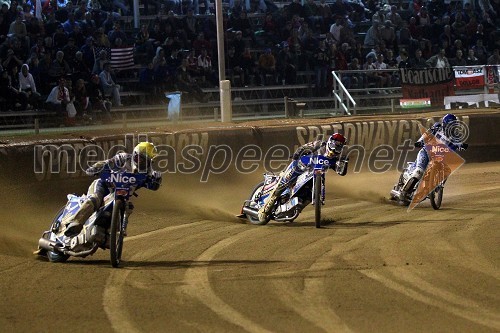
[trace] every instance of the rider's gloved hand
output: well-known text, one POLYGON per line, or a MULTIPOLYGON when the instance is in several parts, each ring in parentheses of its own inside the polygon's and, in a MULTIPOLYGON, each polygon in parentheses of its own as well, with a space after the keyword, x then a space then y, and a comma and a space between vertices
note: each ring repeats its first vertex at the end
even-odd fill
POLYGON ((152 190, 156 190, 160 187, 162 180, 162 176, 160 172, 158 171, 152 171, 151 175, 148 175, 147 180, 147 184, 148 182, 147 188, 151 189, 152 190))
POLYGON ((93 176, 99 173, 99 170, 93 167, 89 167, 89 168, 85 170, 85 173, 89 176, 93 176))
POLYGON ((420 148, 424 146, 423 142, 417 141, 414 143, 414 147, 420 148))

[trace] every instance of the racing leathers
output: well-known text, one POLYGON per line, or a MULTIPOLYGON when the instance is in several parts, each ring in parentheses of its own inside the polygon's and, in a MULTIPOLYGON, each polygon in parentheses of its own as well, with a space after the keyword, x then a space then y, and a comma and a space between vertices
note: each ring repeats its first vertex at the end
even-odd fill
MULTIPOLYGON (((415 147, 420 148, 415 162, 415 166, 410 176, 402 188, 401 194, 401 198, 405 198, 414 187, 414 186, 422 177, 430 161, 429 156, 425 148, 425 141, 427 133, 431 133, 434 137, 454 151, 467 149, 468 145, 467 143, 457 142, 444 128, 441 122, 437 122, 427 131, 429 132, 423 134, 414 144, 415 147)), ((449 170, 447 175, 446 173, 445 178, 449 175, 449 170)))
MULTIPOLYGON (((328 152, 326 148, 326 142, 320 141, 314 141, 305 144, 296 150, 292 157, 292 162, 288 165, 286 169, 282 171, 275 187, 266 200, 263 206, 259 209, 258 216, 259 220, 263 222, 267 220, 274 206, 276 201, 286 188, 293 184, 300 175, 306 171, 308 166, 303 163, 300 158, 305 155, 311 154, 318 150, 318 155, 324 155, 329 161, 329 167, 337 172, 339 175, 344 176, 347 174, 347 168, 348 160, 341 156, 342 152, 338 153, 333 151, 328 152)), ((322 191, 321 202, 324 202, 325 193, 324 180, 322 183, 322 191)))
MULTIPOLYGON (((65 233, 66 236, 72 236, 80 232, 85 222, 101 205, 103 199, 109 192, 108 187, 102 179, 98 178, 93 181, 89 187, 85 201, 81 205, 79 209, 74 216, 70 216, 62 223, 66 226, 65 233)), ((87 175, 94 176, 104 171, 119 172, 131 172, 135 173, 139 171, 133 167, 132 158, 132 154, 124 153, 120 153, 107 160, 97 162, 85 171, 87 175)), ((143 187, 152 190, 158 190, 161 184, 162 176, 160 172, 151 170, 151 168, 143 171, 148 175, 147 181, 143 187)))

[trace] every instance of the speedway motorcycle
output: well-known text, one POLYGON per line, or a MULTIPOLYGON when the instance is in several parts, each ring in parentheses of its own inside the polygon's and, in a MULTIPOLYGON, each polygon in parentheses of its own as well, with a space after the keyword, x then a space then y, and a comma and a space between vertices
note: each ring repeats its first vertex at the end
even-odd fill
POLYGON ((79 257, 85 257, 94 253, 100 248, 110 250, 110 260, 113 267, 118 267, 121 260, 123 245, 129 214, 134 207, 129 199, 132 195, 137 196, 135 191, 147 181, 147 175, 135 173, 119 172, 115 173, 101 172, 100 177, 110 189, 110 193, 104 197, 102 206, 85 222, 82 231, 77 235, 70 237, 64 235, 65 228, 62 222, 66 217, 74 215, 85 200, 86 196, 79 196, 72 194, 67 195, 68 201, 60 210, 55 217, 48 230, 44 232, 39 240, 36 254, 47 257, 50 262, 65 262, 70 256, 79 257))
POLYGON ((406 191, 406 195, 402 194, 403 187, 411 176, 416 167, 417 167, 415 162, 407 162, 407 166, 402 172, 397 183, 394 186, 390 193, 390 198, 399 204, 405 206, 409 206, 416 194, 420 186, 424 192, 429 192, 426 196, 417 199, 421 202, 429 198, 432 208, 438 210, 441 206, 445 184, 447 177, 451 172, 450 169, 444 160, 444 154, 440 153, 436 154, 433 150, 431 146, 425 144, 425 148, 429 156, 433 156, 430 160, 424 174, 419 181, 417 181, 406 191))
MULTIPOLYGON (((315 211, 315 224, 316 228, 321 228, 321 208, 323 204, 324 185, 325 175, 329 167, 330 161, 322 155, 316 153, 300 156, 300 162, 306 167, 306 171, 297 177, 296 181, 284 190, 276 202, 267 220, 262 222, 258 218, 258 212, 274 188, 278 185, 279 175, 272 173, 265 173, 263 181, 256 185, 249 198, 243 204, 239 218, 245 218, 251 223, 257 225, 265 225, 271 220, 279 222, 291 222, 295 220, 306 206, 313 203, 315 211)), ((337 163, 336 170, 339 174, 347 170, 347 159, 340 159, 337 163)))

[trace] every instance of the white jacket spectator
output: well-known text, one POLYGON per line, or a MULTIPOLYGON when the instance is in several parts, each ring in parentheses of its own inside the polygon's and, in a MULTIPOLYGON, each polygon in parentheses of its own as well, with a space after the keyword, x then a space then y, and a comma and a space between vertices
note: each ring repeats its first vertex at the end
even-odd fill
POLYGON ((29 71, 29 67, 27 64, 23 64, 19 73, 19 81, 20 85, 19 90, 24 91, 31 90, 32 93, 37 93, 36 85, 32 75, 29 71))

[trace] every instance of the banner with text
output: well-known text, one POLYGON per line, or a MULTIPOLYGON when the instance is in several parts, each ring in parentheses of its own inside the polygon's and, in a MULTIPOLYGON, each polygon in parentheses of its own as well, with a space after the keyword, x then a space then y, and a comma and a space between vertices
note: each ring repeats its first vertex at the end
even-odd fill
POLYGON ((455 80, 455 84, 457 89, 475 89, 484 87, 485 83, 484 66, 475 66, 473 67, 454 67, 455 80))
POLYGON ((411 99, 430 98, 432 106, 444 106, 444 97, 454 95, 454 88, 453 84, 454 78, 454 72, 452 68, 429 68, 427 69, 401 69, 401 79, 403 98, 406 99, 411 99))

